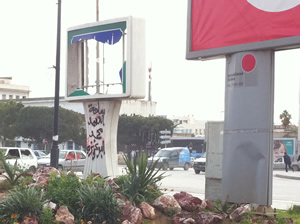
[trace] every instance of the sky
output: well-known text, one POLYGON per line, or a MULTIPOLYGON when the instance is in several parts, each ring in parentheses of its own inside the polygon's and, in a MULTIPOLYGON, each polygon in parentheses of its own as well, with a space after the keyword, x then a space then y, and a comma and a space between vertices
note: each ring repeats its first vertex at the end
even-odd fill
MULTIPOLYGON (((222 120, 224 115, 225 59, 220 59, 204 61, 189 61, 185 60, 186 46, 187 1, 161 0, 99 0, 99 19, 104 20, 129 16, 144 18, 146 25, 146 66, 152 65, 152 81, 151 86, 152 100, 157 102, 157 115, 178 116, 194 115, 197 120, 222 120)), ((56 61, 57 21, 57 0, 11 0, 1 2, 0 15, 2 32, 0 37, 1 45, 1 56, 0 77, 12 77, 13 84, 30 86, 31 92, 29 97, 53 97, 55 84, 55 69, 52 68, 56 61)), ((299 117, 299 103, 300 49, 276 52, 275 57, 275 85, 274 120, 275 124, 280 124, 279 115, 285 109, 292 115, 292 123, 297 125, 299 117)), ((96 21, 96 0, 62 0, 61 49, 60 96, 65 96, 66 32, 69 27, 96 21)), ((145 83, 146 89, 146 100, 148 91, 148 78, 145 83)))

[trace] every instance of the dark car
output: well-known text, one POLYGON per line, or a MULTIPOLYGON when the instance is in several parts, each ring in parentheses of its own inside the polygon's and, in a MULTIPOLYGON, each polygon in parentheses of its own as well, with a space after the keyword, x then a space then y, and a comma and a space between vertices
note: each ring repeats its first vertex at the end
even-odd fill
POLYGON ((148 158, 148 166, 152 164, 156 161, 158 161, 157 163, 157 167, 159 167, 166 171, 169 167, 169 169, 172 170, 175 168, 180 167, 184 168, 184 170, 188 170, 191 165, 190 153, 188 148, 184 147, 172 147, 168 148, 165 148, 161 149, 152 157, 148 158))

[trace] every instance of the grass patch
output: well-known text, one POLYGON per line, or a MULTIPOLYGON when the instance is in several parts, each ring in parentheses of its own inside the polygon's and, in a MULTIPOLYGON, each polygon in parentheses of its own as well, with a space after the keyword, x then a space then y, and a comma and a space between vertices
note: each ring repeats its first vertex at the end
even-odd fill
POLYGON ((287 210, 277 210, 278 216, 280 218, 292 218, 294 223, 300 224, 300 214, 299 207, 297 206, 295 206, 287 210))

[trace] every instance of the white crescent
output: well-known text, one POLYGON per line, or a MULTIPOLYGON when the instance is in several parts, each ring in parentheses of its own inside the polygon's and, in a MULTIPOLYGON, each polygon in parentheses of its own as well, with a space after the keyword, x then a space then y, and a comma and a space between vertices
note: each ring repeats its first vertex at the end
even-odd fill
POLYGON ((270 12, 279 12, 288 10, 300 5, 300 0, 247 0, 250 4, 259 9, 263 11, 270 12))

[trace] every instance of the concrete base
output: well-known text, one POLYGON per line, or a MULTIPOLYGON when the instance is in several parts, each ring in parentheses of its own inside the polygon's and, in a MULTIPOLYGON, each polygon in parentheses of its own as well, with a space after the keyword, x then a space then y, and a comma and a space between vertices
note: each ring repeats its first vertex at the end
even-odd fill
POLYGON ((211 178, 206 178, 205 185, 205 199, 212 201, 220 200, 222 195, 221 194, 221 184, 222 180, 221 179, 211 178))
POLYGON ((253 214, 264 215, 275 215, 277 214, 275 209, 275 212, 274 209, 270 206, 258 205, 256 208, 252 207, 253 214))

